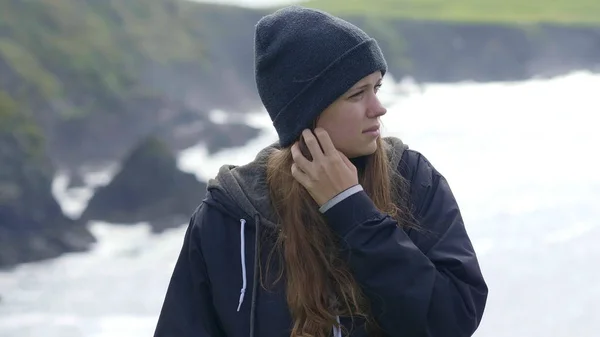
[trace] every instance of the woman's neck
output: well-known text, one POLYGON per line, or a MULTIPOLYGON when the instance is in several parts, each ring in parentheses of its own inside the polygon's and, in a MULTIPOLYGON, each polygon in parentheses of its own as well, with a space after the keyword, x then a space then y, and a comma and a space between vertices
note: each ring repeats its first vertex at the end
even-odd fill
POLYGON ((361 157, 357 157, 349 159, 352 164, 356 167, 359 174, 359 176, 364 172, 366 165, 368 156, 359 156, 361 157))

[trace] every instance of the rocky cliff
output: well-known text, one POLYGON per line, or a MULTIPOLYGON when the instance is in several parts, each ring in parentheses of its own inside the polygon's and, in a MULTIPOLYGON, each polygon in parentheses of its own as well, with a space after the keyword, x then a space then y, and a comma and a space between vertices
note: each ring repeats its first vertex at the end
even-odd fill
MULTIPOLYGON (((53 0, 27 1, 6 0, 0 2, 0 88, 16 100, 27 103, 31 108, 46 137, 50 156, 57 166, 73 167, 82 163, 121 159, 140 138, 158 131, 172 149, 177 150, 199 141, 212 139, 204 132, 214 125, 206 115, 213 108, 242 112, 260 107, 253 80, 253 30, 258 18, 272 10, 258 10, 174 0, 120 1, 53 0), (197 130, 190 130, 189 120, 194 120, 197 130)), ((318 8, 331 9, 360 26, 380 41, 394 77, 409 76, 420 82, 491 81, 516 80, 539 76, 550 76, 581 69, 600 70, 600 22, 586 11, 584 6, 576 13, 560 8, 560 4, 546 5, 538 13, 550 13, 545 22, 537 23, 534 16, 525 17, 517 12, 535 6, 507 11, 508 5, 496 16, 483 8, 467 16, 453 7, 430 8, 428 12, 408 1, 403 7, 383 1, 346 3, 333 0, 317 0, 308 3, 318 8), (563 12, 565 19, 556 16, 563 12)), ((232 125, 233 133, 256 134, 242 125, 232 125)))
POLYGON ((52 195, 51 186, 53 175, 53 169, 45 153, 43 137, 39 129, 30 117, 28 111, 21 107, 5 94, 0 93, 0 268, 26 262, 55 257, 67 252, 85 251, 95 240, 85 226, 64 216, 60 207, 52 195))
MULTIPOLYGON (((96 163, 121 159, 140 138, 159 131, 172 149, 179 149, 210 138, 202 130, 210 130, 214 124, 208 118, 208 111, 217 107, 245 111, 252 100, 251 38, 236 54, 229 52, 243 34, 237 28, 251 26, 259 14, 236 8, 204 6, 177 0, 119 1, 49 0, 33 1, 0 1, 0 89, 16 100, 30 107, 47 140, 49 154, 56 165, 62 168, 76 167, 82 163, 96 163), (190 120, 194 120, 197 130, 190 130, 190 120), (234 21, 233 29, 225 24, 234 21)), ((237 124, 229 126, 233 134, 255 135, 249 127, 237 124)))

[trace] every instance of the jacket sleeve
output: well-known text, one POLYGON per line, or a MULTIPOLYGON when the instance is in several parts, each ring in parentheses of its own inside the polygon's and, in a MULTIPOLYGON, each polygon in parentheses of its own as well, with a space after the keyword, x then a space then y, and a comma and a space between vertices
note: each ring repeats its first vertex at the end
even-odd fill
POLYGON ((154 337, 220 337, 224 336, 217 324, 217 319, 212 304, 210 285, 208 280, 204 258, 200 249, 199 231, 204 220, 202 209, 206 206, 200 206, 192 217, 185 235, 183 245, 170 280, 155 330, 154 337))
POLYGON ((481 272, 476 255, 465 228, 458 206, 447 182, 429 163, 425 158, 413 151, 409 155, 417 158, 411 181, 411 193, 414 203, 419 206, 415 213, 423 234, 416 240, 411 239, 405 230, 398 227, 395 220, 377 210, 372 201, 364 191, 356 193, 335 205, 324 214, 328 222, 340 237, 351 271, 371 303, 371 309, 380 328, 389 336, 467 337, 473 334, 481 321, 487 298, 488 289, 481 272))

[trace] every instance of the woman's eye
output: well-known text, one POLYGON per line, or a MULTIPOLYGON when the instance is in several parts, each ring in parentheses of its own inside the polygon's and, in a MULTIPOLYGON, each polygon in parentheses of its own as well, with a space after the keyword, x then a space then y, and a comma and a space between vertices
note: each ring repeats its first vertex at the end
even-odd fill
POLYGON ((358 98, 365 92, 361 91, 357 93, 349 97, 352 98, 358 98))
MULTIPOLYGON (((354 94, 349 97, 351 99, 359 99, 365 92, 366 91, 361 91, 354 94)), ((382 85, 383 84, 378 84, 374 86, 374 92, 377 93, 381 87, 382 85)))

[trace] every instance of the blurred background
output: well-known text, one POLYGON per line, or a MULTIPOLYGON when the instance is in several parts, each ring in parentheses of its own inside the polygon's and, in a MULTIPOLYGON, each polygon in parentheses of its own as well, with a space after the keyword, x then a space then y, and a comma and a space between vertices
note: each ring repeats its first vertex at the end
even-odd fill
MULTIPOLYGON (((190 214, 202 200, 207 182, 223 164, 243 164, 253 159, 257 151, 277 138, 255 91, 253 72, 253 29, 260 17, 290 2, 265 0, 194 2, 179 0, 0 0, 0 337, 151 337, 190 214)), ((519 1, 515 0, 313 0, 301 4, 333 12, 361 27, 380 42, 390 68, 380 95, 389 111, 383 118, 385 136, 399 136, 412 148, 425 154, 449 181, 458 200, 490 288, 489 302, 477 337, 523 336, 566 337, 600 335, 600 160, 598 154, 600 143, 600 2, 596 0, 519 1)))

